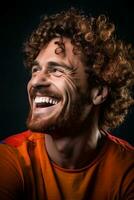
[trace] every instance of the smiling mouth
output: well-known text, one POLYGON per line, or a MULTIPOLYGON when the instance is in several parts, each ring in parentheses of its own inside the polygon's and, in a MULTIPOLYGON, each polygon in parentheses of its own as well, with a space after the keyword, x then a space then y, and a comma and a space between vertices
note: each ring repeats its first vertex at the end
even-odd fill
POLYGON ((34 100, 34 102, 37 108, 43 108, 57 105, 58 104, 60 100, 55 97, 41 96, 36 96, 34 100))

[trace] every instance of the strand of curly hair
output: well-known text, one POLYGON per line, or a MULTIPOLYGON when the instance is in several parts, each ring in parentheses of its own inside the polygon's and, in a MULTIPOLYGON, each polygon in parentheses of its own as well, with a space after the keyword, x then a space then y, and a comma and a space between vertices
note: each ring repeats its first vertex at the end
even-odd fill
POLYGON ((114 128, 120 125, 123 121, 128 111, 128 109, 134 102, 131 92, 130 92, 134 83, 134 51, 131 45, 128 45, 117 39, 115 33, 115 28, 114 24, 110 23, 105 15, 100 15, 99 17, 95 17, 87 16, 82 12, 76 9, 72 8, 67 11, 62 12, 54 15, 44 17, 37 29, 33 32, 31 36, 25 44, 25 48, 24 49, 26 57, 25 58, 25 63, 28 68, 31 67, 33 62, 40 51, 50 40, 56 37, 60 38, 64 36, 70 38, 72 43, 74 46, 74 54, 81 52, 83 53, 86 66, 86 70, 89 75, 89 85, 93 87, 94 86, 99 86, 107 85, 109 89, 109 94, 108 98, 102 105, 101 114, 99 123, 101 127, 104 126, 114 128))

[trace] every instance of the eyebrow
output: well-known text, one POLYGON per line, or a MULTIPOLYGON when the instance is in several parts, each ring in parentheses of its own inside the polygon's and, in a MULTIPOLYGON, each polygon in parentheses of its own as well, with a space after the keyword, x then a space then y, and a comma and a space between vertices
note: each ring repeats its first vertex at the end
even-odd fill
POLYGON ((49 62, 48 63, 48 67, 51 67, 49 68, 56 66, 60 66, 64 68, 65 69, 70 70, 74 68, 74 66, 70 65, 66 65, 66 64, 62 62, 59 63, 51 61, 49 62))
POLYGON ((32 63, 31 67, 36 66, 37 66, 41 67, 38 61, 36 60, 35 59, 32 63))
MULTIPOLYGON (((47 63, 47 67, 50 68, 57 66, 60 66, 68 70, 73 70, 71 69, 77 68, 72 65, 66 65, 65 63, 61 62, 60 63, 52 61, 50 61, 47 63)), ((33 66, 36 65, 40 67, 41 67, 41 66, 37 60, 34 60, 33 62, 33 66)))

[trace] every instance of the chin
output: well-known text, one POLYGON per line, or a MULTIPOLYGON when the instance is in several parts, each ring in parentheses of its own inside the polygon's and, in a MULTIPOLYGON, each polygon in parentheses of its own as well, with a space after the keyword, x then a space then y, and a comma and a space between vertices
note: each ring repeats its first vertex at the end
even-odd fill
POLYGON ((83 112, 85 108, 85 103, 80 99, 79 98, 76 105, 76 103, 72 104, 71 105, 67 110, 66 107, 56 114, 54 118, 54 115, 53 118, 47 120, 42 118, 43 117, 36 116, 32 114, 32 111, 29 113, 27 121, 27 127, 34 132, 48 133, 51 134, 57 134, 61 136, 65 136, 70 134, 71 136, 77 134, 78 134, 79 130, 83 124, 84 121, 81 121, 81 117, 83 112))
POLYGON ((70 129, 70 124, 72 128, 72 124, 69 119, 69 121, 62 118, 58 118, 58 121, 55 120, 53 123, 49 121, 47 121, 37 117, 32 117, 31 113, 30 112, 27 120, 27 128, 32 131, 35 132, 44 133, 52 135, 55 135, 56 137, 57 133, 61 136, 62 134, 62 136, 66 134, 67 131, 67 133, 70 132, 66 130, 70 129))
POLYGON ((31 114, 29 114, 26 124, 27 124, 27 128, 32 131, 35 132, 46 133, 51 131, 55 129, 54 127, 55 127, 54 125, 47 122, 39 118, 33 118, 32 119, 31 114))

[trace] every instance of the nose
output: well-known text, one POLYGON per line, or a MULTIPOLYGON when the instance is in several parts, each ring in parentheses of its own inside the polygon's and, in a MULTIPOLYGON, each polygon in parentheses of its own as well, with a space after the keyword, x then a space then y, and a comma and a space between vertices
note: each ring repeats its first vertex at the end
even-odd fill
POLYGON ((42 71, 37 72, 36 75, 33 76, 29 82, 31 86, 36 88, 37 87, 43 86, 48 87, 50 86, 50 77, 48 73, 48 72, 42 70, 42 71))

